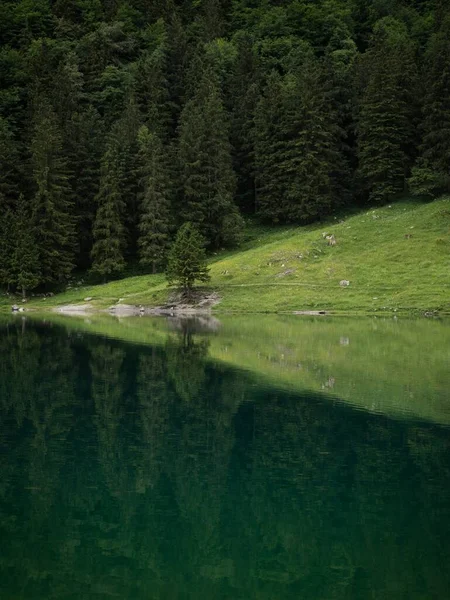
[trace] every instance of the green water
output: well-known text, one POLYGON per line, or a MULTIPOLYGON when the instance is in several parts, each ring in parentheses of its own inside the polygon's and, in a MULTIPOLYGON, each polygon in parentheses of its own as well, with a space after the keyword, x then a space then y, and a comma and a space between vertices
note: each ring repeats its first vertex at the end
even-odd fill
POLYGON ((448 322, 304 319, 244 317, 216 320, 100 319, 25 320, 20 317, 0 322, 0 596, 1 600, 82 599, 124 599, 417 600, 450 598, 450 326, 448 322))

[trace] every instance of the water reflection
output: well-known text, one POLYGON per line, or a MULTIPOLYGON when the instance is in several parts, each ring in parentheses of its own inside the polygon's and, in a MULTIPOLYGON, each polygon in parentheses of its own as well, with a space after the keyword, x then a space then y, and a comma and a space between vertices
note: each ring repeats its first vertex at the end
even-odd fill
POLYGON ((292 599, 447 598, 450 584, 450 441, 448 429, 423 422, 391 419, 332 404, 318 395, 284 392, 241 370, 211 363, 207 357, 214 339, 197 335, 191 322, 183 321, 172 327, 162 344, 143 346, 84 334, 54 326, 18 322, 2 329, 0 377, 0 525, 0 594, 2 598, 124 598, 292 599))

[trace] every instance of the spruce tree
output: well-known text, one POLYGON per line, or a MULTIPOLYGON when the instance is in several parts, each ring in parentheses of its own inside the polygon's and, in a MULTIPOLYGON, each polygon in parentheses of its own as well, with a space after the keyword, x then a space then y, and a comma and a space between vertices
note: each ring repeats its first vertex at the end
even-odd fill
POLYGON ((205 244, 204 238, 200 234, 196 227, 191 222, 186 222, 179 230, 168 257, 168 263, 166 273, 169 284, 179 284, 182 288, 184 293, 190 298, 195 281, 205 282, 209 280, 209 270, 206 263, 205 244))
POLYGON ((14 138, 12 130, 8 121, 4 118, 0 116, 0 210, 6 210, 6 207, 11 207, 14 203, 14 198, 18 196, 19 182, 19 175, 20 156, 18 150, 18 146, 14 138))
POLYGON ((341 184, 346 168, 342 152, 342 140, 344 133, 339 126, 337 113, 328 94, 326 79, 322 64, 315 57, 307 56, 296 70, 285 78, 285 118, 282 122, 282 131, 286 141, 284 152, 281 156, 281 164, 286 181, 285 220, 298 223, 309 222, 324 216, 343 201, 342 194, 344 188, 341 184))
POLYGON ((124 173, 120 141, 116 132, 112 132, 108 139, 106 149, 102 159, 99 191, 96 197, 97 210, 93 227, 92 270, 104 277, 120 273, 125 267, 124 251, 126 244, 126 230, 124 224, 125 203, 122 188, 124 173))
POLYGON ((255 115, 255 149, 256 185, 256 210, 259 216, 268 221, 275 223, 286 220, 285 216, 287 212, 286 201, 286 178, 283 167, 283 158, 285 142, 282 126, 285 116, 284 93, 283 82, 279 73, 272 71, 269 76, 265 87, 257 105, 255 115))
POLYGON ((376 24, 371 42, 368 50, 361 60, 360 70, 363 83, 358 105, 357 126, 358 160, 359 160, 358 179, 361 190, 373 202, 386 202, 393 196, 404 191, 406 179, 409 175, 416 148, 415 129, 417 114, 417 78, 414 48, 405 26, 391 18, 385 18, 376 24))
POLYGON ((27 290, 33 289, 41 282, 40 263, 38 249, 35 240, 35 228, 32 222, 29 208, 22 194, 19 198, 16 212, 14 216, 14 251, 11 258, 11 267, 10 282, 15 284, 25 300, 27 290))
POLYGON ((138 255, 139 215, 138 156, 139 149, 137 138, 138 133, 142 120, 135 97, 132 94, 128 99, 123 115, 114 127, 120 142, 120 152, 122 167, 121 188, 122 198, 125 203, 123 223, 126 231, 125 246, 126 251, 125 258, 134 257, 138 255))
POLYGON ((36 191, 32 203, 32 218, 36 234, 36 241, 40 265, 42 283, 61 283, 69 277, 74 264, 74 222, 72 214, 72 194, 69 184, 69 172, 66 158, 63 153, 62 139, 56 116, 47 100, 42 97, 36 104, 31 148, 34 186, 36 191))
POLYGON ((270 76, 257 108, 255 122, 255 156, 257 171, 257 191, 258 213, 263 219, 273 222, 308 222, 325 215, 338 203, 338 178, 345 169, 341 148, 342 135, 336 112, 327 93, 324 71, 320 62, 307 52, 292 65, 292 70, 283 77, 274 71, 270 76))
POLYGON ((139 231, 140 262, 145 265, 151 265, 153 274, 165 263, 170 237, 170 184, 167 157, 160 139, 157 133, 149 131, 148 127, 142 126, 138 134, 140 171, 141 205, 139 231))
POLYGON ((259 92, 258 67, 251 37, 243 32, 235 36, 235 42, 238 54, 233 69, 230 88, 231 104, 231 125, 230 138, 232 146, 233 160, 233 167, 237 177, 237 187, 236 200, 242 212, 251 214, 255 212, 255 180, 254 147, 255 111, 260 96, 259 92))
POLYGON ((181 216, 184 221, 190 221, 197 226, 209 245, 216 247, 234 243, 238 240, 242 224, 234 199, 236 181, 232 166, 231 148, 228 137, 227 115, 225 113, 216 76, 209 68, 205 73, 194 96, 186 104, 181 116, 179 150, 182 197, 181 216))
POLYGON ((79 268, 85 269, 90 266, 90 255, 92 248, 92 231, 95 214, 95 200, 99 187, 101 153, 103 144, 100 118, 97 112, 91 105, 86 108, 74 113, 66 127, 65 140, 69 162, 71 167, 70 182, 73 194, 74 213, 76 221, 76 263, 79 268))
POLYGON ((450 13, 443 18, 437 33, 432 36, 426 54, 423 72, 424 86, 425 91, 422 111, 423 115, 420 128, 423 137, 420 149, 420 155, 409 182, 412 191, 417 194, 435 196, 441 193, 450 191, 450 13))
POLYGON ((0 286, 8 290, 14 282, 12 267, 16 241, 15 238, 14 216, 12 210, 8 208, 8 209, 2 211, 0 222, 0 286))

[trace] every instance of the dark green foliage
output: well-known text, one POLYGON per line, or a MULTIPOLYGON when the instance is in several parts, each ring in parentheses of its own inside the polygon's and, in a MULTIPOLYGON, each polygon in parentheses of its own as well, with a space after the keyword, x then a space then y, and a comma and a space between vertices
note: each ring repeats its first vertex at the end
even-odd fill
MULTIPOLYGON (((155 269, 162 268, 170 229, 192 221, 211 250, 240 243, 244 214, 273 223, 304 223, 321 219, 343 205, 363 201, 386 202, 409 187, 414 193, 432 196, 450 190, 450 90, 449 9, 445 0, 315 0, 153 0, 7 0, 0 3, 0 211, 15 218, 21 193, 31 214, 41 282, 48 286, 63 285, 74 266, 84 271, 92 268, 105 278, 122 273, 127 265, 141 260, 155 269), (162 160, 143 160, 143 147, 138 144, 138 131, 144 124, 150 133, 148 155, 162 160)), ((9 229, 1 226, 0 247, 9 247, 9 229)))
POLYGON ((13 283, 12 268, 12 264, 15 247, 15 222, 13 213, 11 209, 2 212, 0 223, 0 286, 9 290, 11 284, 13 283))
POLYGON ((206 72, 194 97, 188 101, 181 116, 179 156, 181 175, 182 197, 181 215, 183 220, 191 222, 197 226, 209 245, 217 247, 223 244, 233 244, 239 233, 241 226, 238 211, 233 199, 236 182, 232 167, 231 149, 228 137, 227 120, 222 101, 218 83, 212 70, 206 72))
POLYGON ((11 259, 11 269, 10 278, 8 283, 12 283, 21 293, 25 299, 27 290, 32 290, 41 282, 40 263, 40 259, 35 239, 35 227, 31 219, 31 213, 23 196, 20 196, 16 213, 14 217, 14 250, 11 259))
POLYGON ((414 159, 416 146, 417 104, 417 73, 413 45, 403 24, 390 18, 377 22, 369 49, 360 62, 361 76, 363 81, 361 95, 358 108, 357 125, 359 168, 358 172, 359 186, 371 201, 384 202, 405 190, 406 182, 414 159))
POLYGON ((141 195, 141 207, 139 229, 140 260, 142 264, 151 266, 153 274, 164 264, 169 244, 170 230, 171 193, 168 163, 168 156, 164 149, 160 138, 157 133, 151 131, 144 125, 140 130, 138 135, 139 145, 139 164, 141 195))
POLYGON ((95 214, 95 199, 99 188, 100 166, 102 144, 101 123, 99 115, 93 107, 89 106, 86 110, 74 113, 66 126, 66 136, 65 140, 69 162, 71 168, 70 181, 73 194, 74 210, 76 222, 76 258, 77 266, 85 269, 90 266, 90 254, 92 247, 92 230, 95 214))
POLYGON ((424 86, 425 94, 423 106, 423 119, 421 129, 423 136, 420 156, 409 183, 413 192, 419 195, 437 196, 441 193, 450 191, 450 15, 447 15, 440 24, 439 30, 432 36, 426 56, 424 67, 424 86))
POLYGON ((124 221, 125 202, 123 196, 123 189, 124 169, 120 141, 115 131, 109 137, 106 150, 102 159, 99 191, 96 197, 97 210, 93 227, 92 270, 104 277, 120 273, 125 267, 124 253, 126 244, 126 233, 124 221))
POLYGON ((308 222, 325 215, 343 199, 338 199, 339 179, 345 171, 345 165, 340 147, 342 134, 338 124, 338 117, 327 93, 325 76, 322 66, 318 60, 307 54, 297 67, 283 77, 274 72, 269 79, 256 113, 256 163, 258 168, 257 189, 258 213, 266 220, 274 222, 308 222))
POLYGON ((19 184, 19 172, 20 160, 17 143, 13 135, 10 125, 6 119, 0 116, 0 210, 5 210, 7 206, 12 206, 16 197, 17 199, 19 184))
POLYGON ((72 193, 69 184, 69 171, 66 158, 63 153, 62 137, 55 114, 45 98, 39 98, 35 106, 33 133, 31 145, 31 157, 32 161, 34 196, 32 200, 32 218, 36 233, 36 241, 40 265, 42 283, 61 283, 68 279, 74 264, 74 227, 72 193))
POLYGON ((255 119, 255 146, 256 184, 257 189, 256 198, 256 209, 259 214, 266 217, 274 223, 284 219, 284 207, 286 188, 286 177, 283 170, 282 159, 285 143, 282 127, 284 116, 284 94, 282 78, 277 72, 273 71, 270 75, 256 110, 255 119))
POLYGON ((204 245, 204 240, 194 225, 187 221, 179 230, 168 257, 168 262, 166 274, 169 284, 178 284, 189 297, 196 281, 207 282, 209 278, 204 245))

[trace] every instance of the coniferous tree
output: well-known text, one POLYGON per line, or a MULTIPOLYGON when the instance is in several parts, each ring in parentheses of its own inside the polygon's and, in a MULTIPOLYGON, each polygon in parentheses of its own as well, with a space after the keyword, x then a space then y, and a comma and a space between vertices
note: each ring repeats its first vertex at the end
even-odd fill
POLYGON ((274 222, 308 222, 326 214, 338 201, 338 179, 345 167, 340 146, 342 134, 336 112, 327 93, 323 68, 317 59, 307 52, 284 78, 275 72, 271 74, 256 112, 256 142, 255 149, 258 178, 257 183, 258 213, 266 220, 274 222))
POLYGON ((172 108, 169 101, 169 86, 167 77, 168 47, 167 34, 165 24, 160 20, 148 30, 148 40, 149 48, 142 53, 135 65, 134 81, 135 95, 144 123, 154 130, 157 125, 161 129, 160 133, 166 135, 171 127, 172 113, 172 108))
POLYGON ((11 258, 11 273, 10 280, 21 292, 24 299, 27 291, 33 289, 39 284, 41 279, 40 268, 40 261, 37 246, 35 240, 35 227, 32 222, 30 211, 22 194, 18 200, 18 204, 14 219, 14 251, 11 258))
POLYGON ((93 105, 74 113, 66 127, 65 142, 71 171, 70 182, 73 194, 74 213, 76 221, 76 262, 78 267, 85 268, 90 267, 90 254, 92 247, 92 231, 95 214, 95 200, 99 186, 101 151, 103 143, 100 118, 93 105))
POLYGON ((264 219, 275 223, 285 220, 286 208, 285 204, 286 192, 286 181, 282 161, 282 154, 285 141, 282 126, 285 113, 283 84, 281 76, 274 71, 268 77, 267 82, 257 106, 255 114, 255 156, 256 178, 256 211, 264 219))
POLYGON ((371 201, 383 202, 405 190, 405 183, 410 171, 415 152, 415 128, 417 117, 416 86, 417 78, 414 48, 405 26, 392 18, 385 18, 376 24, 369 49, 362 58, 360 67, 364 81, 362 93, 358 104, 357 127, 358 158, 359 162, 358 177, 362 189, 371 201))
POLYGON ((149 131, 144 125, 139 131, 138 137, 139 145, 140 178, 141 188, 141 205, 139 229, 140 233, 139 242, 141 263, 145 265, 151 265, 153 274, 165 263, 170 237, 170 188, 169 171, 167 161, 167 155, 164 150, 161 140, 156 132, 149 131))
POLYGON ((2 211, 2 215, 0 219, 0 286, 9 290, 12 283, 14 283, 13 278, 12 264, 16 241, 15 239, 14 216, 12 210, 8 208, 8 209, 2 211))
POLYGON ((342 179, 346 169, 342 151, 342 142, 343 132, 338 123, 338 116, 329 96, 323 67, 316 58, 308 56, 291 75, 286 76, 285 85, 285 101, 286 111, 283 132, 287 141, 284 155, 281 159, 284 173, 287 178, 286 195, 286 220, 299 223, 312 221, 326 215, 333 208, 343 201, 343 190, 342 179))
POLYGON ((121 152, 121 145, 117 133, 113 130, 108 139, 106 149, 101 162, 100 188, 96 198, 97 208, 93 229, 92 270, 105 278, 110 275, 119 274, 125 267, 124 253, 126 244, 126 229, 124 225, 125 202, 123 196, 124 167, 121 152))
POLYGON ((191 222, 186 222, 179 230, 168 257, 168 263, 166 273, 169 284, 176 283, 181 285, 184 293, 190 298, 195 281, 205 282, 209 280, 209 270, 206 263, 205 242, 196 227, 191 222))
POLYGON ((6 210, 6 207, 12 207, 14 198, 17 198, 19 185, 18 179, 20 155, 10 126, 7 120, 0 116, 0 210, 6 210))
POLYGON ((443 18, 438 31, 432 37, 425 57, 424 72, 425 91, 422 111, 423 115, 421 125, 422 141, 419 158, 416 166, 412 171, 412 176, 409 182, 412 191, 419 195, 428 195, 435 196, 441 193, 450 191, 450 13, 443 18))
POLYGON ((231 149, 228 137, 227 118, 224 109, 217 80, 212 70, 207 70, 194 97, 188 101, 181 115, 179 152, 181 175, 182 199, 181 214, 183 221, 190 221, 197 226, 209 245, 217 247, 223 244, 234 244, 239 235, 241 226, 241 219, 234 201, 235 186, 236 182, 232 167, 231 149))
POLYGON ((68 279, 74 264, 74 227, 72 195, 69 185, 69 172, 66 158, 63 153, 62 139, 56 116, 46 98, 40 98, 35 107, 33 136, 31 146, 33 174, 33 180, 36 191, 32 203, 32 218, 35 228, 37 246, 40 265, 41 279, 43 283, 60 283, 68 279))
POLYGON ((234 65, 231 83, 231 127, 230 138, 232 143, 233 161, 233 167, 237 177, 237 187, 236 200, 243 213, 255 213, 255 170, 254 157, 255 123, 254 119, 259 95, 259 81, 257 61, 253 46, 253 39, 244 33, 235 36, 238 55, 234 65))
POLYGON ((121 186, 123 200, 125 201, 124 220, 124 224, 126 231, 126 251, 125 258, 133 257, 137 255, 138 251, 139 221, 138 176, 138 153, 139 149, 138 144, 137 137, 139 129, 142 123, 142 118, 134 95, 130 95, 127 101, 124 112, 119 120, 114 126, 120 141, 120 151, 123 168, 123 174, 121 186))

